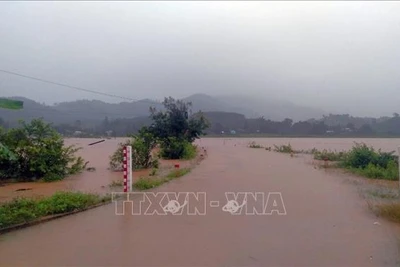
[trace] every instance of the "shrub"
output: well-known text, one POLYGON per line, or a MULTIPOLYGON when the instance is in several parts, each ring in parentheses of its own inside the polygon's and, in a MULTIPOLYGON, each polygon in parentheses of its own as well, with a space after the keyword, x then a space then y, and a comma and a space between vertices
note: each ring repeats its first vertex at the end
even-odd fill
POLYGON ((48 182, 50 182, 62 180, 63 177, 57 174, 53 173, 48 173, 43 177, 43 181, 48 182))
POLYGON ((158 111, 154 108, 149 109, 151 113, 150 117, 153 122, 149 129, 149 130, 158 141, 161 147, 161 157, 168 159, 190 159, 195 157, 196 153, 196 147, 192 145, 194 140, 205 134, 205 129, 209 128, 209 123, 201 112, 195 114, 191 114, 191 103, 187 103, 183 101, 174 99, 170 97, 164 99, 163 104, 165 109, 162 111, 158 111))
POLYGON ((293 147, 289 144, 287 145, 282 145, 280 146, 274 145, 275 149, 274 150, 275 152, 286 153, 292 153, 295 151, 291 148, 293 147))
POLYGON ((368 178, 379 179, 395 180, 399 178, 398 169, 398 160, 394 153, 395 152, 381 152, 381 150, 375 151, 373 147, 369 147, 365 144, 354 143, 356 144, 353 147, 342 159, 341 165, 358 174, 368 177, 368 178))
POLYGON ((152 134, 147 131, 147 128, 143 127, 139 132, 138 135, 132 136, 132 138, 124 142, 119 144, 118 148, 110 158, 109 166, 113 170, 122 170, 123 154, 123 148, 126 146, 132 146, 132 164, 134 169, 140 169, 152 167, 158 167, 158 158, 152 156, 152 150, 156 147, 156 142, 152 134))
POLYGON ((197 147, 189 142, 188 141, 179 139, 175 137, 170 137, 166 139, 161 143, 161 156, 166 159, 191 159, 195 157, 197 152, 197 147))
POLYGON ((50 125, 45 123, 42 120, 36 119, 29 123, 21 122, 21 127, 8 130, 7 132, 1 130, 0 137, 0 142, 3 146, 2 150, 6 152, 0 153, 0 179, 15 178, 26 180, 32 180, 44 177, 61 179, 68 175, 77 173, 81 171, 85 168, 86 164, 82 157, 76 157, 75 154, 80 148, 72 146, 65 147, 63 139, 50 125), (7 151, 11 151, 11 156, 7 151))
POLYGON ((375 148, 369 147, 365 144, 355 143, 355 144, 352 148, 347 154, 343 161, 344 165, 349 167, 352 168, 365 168, 369 165, 368 164, 377 162, 378 158, 378 155, 374 149, 375 148))
POLYGON ((390 163, 398 164, 398 157, 394 155, 394 151, 390 152, 381 152, 381 150, 379 150, 376 158, 374 164, 375 164, 384 168, 387 168, 390 163))
POLYGON ((169 97, 164 99, 163 104, 165 109, 162 111, 158 111, 154 108, 149 109, 151 113, 150 117, 153 122, 150 128, 149 128, 153 135, 162 142, 167 141, 168 138, 173 137, 177 138, 179 140, 184 140, 191 143, 205 133, 205 129, 209 128, 209 123, 201 112, 195 114, 191 114, 191 108, 192 104, 190 102, 186 102, 169 97))
POLYGON ((186 160, 189 160, 195 158, 197 153, 197 146, 188 142, 185 142, 184 148, 184 152, 182 158, 186 160))

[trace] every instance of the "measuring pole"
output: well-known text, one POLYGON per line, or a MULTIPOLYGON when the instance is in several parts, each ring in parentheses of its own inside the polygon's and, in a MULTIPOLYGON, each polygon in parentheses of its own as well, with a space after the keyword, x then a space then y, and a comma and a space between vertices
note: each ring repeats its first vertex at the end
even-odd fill
POLYGON ((127 147, 124 147, 123 150, 123 178, 124 192, 127 192, 128 190, 128 186, 127 188, 128 183, 127 178, 128 180, 128 176, 127 155, 127 147))
POLYGON ((123 159, 124 187, 124 192, 131 192, 132 190, 132 148, 131 146, 127 146, 123 148, 123 159))
POLYGON ((128 188, 129 192, 132 192, 132 182, 133 184, 132 175, 132 168, 133 170, 132 161, 132 148, 131 146, 127 146, 127 154, 128 176, 127 175, 128 181, 128 188))

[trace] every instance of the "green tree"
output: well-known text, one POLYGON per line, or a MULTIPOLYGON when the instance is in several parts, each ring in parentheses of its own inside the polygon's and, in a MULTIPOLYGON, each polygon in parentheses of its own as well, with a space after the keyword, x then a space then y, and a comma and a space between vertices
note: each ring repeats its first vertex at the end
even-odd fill
POLYGON ((73 146, 64 147, 64 142, 60 134, 48 124, 39 119, 34 119, 29 123, 21 122, 21 127, 11 129, 7 131, 1 131, 0 136, 0 143, 10 151, 15 156, 11 159, 6 157, 0 157, 0 178, 16 178, 28 180, 44 178, 46 180, 56 180, 61 179, 68 175, 82 171, 86 165, 81 157, 75 157, 75 153, 80 149, 73 146))
POLYGON ((158 167, 158 158, 153 156, 152 152, 156 145, 156 140, 152 134, 146 127, 142 127, 137 135, 133 135, 131 139, 119 144, 118 148, 110 158, 110 162, 109 163, 112 170, 122 170, 123 152, 123 148, 126 146, 132 146, 132 163, 134 169, 140 169, 153 167, 156 168, 158 167))
POLYGON ((209 127, 209 123, 201 112, 192 115, 191 108, 192 104, 190 102, 186 102, 169 97, 164 99, 163 104, 166 110, 162 111, 158 111, 154 108, 149 109, 151 113, 150 117, 153 121, 153 122, 149 129, 152 134, 160 141, 163 157, 168 158, 180 158, 184 157, 186 149, 189 149, 189 145, 196 139, 205 133, 204 131, 209 127))

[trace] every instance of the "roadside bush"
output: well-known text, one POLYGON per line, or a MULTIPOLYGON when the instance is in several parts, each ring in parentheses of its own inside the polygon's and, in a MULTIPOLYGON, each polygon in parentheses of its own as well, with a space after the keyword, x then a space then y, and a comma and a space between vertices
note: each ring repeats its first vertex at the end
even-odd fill
POLYGON ((122 170, 123 154, 123 148, 126 146, 132 146, 132 160, 133 168, 135 169, 152 168, 150 167, 158 168, 158 158, 153 156, 152 151, 155 147, 156 143, 155 139, 152 134, 147 131, 145 127, 140 130, 138 134, 134 136, 130 139, 124 142, 119 144, 117 149, 111 157, 110 155, 110 160, 109 165, 112 170, 122 170))
POLYGON ((161 144, 161 156, 166 159, 191 159, 195 157, 197 152, 197 147, 191 143, 185 140, 181 140, 176 138, 177 137, 169 137, 164 140, 161 144))
POLYGON ((80 172, 85 168, 86 164, 82 157, 76 157, 75 153, 80 149, 73 146, 69 146, 65 147, 63 138, 48 124, 39 119, 35 119, 29 123, 21 122, 21 127, 11 129, 7 131, 1 131, 0 136, 0 142, 2 145, 2 153, 0 153, 0 179, 15 178, 25 180, 33 180, 45 177, 52 177, 48 180, 57 180, 62 179, 68 175, 80 172))

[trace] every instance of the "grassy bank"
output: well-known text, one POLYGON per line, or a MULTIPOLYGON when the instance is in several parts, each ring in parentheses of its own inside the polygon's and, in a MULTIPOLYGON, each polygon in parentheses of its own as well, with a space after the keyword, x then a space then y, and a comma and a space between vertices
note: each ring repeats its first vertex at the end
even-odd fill
POLYGON ((160 177, 151 176, 153 177, 142 177, 132 185, 137 189, 140 190, 145 190, 157 187, 163 184, 172 180, 183 176, 190 172, 190 168, 184 168, 180 169, 177 169, 170 171, 166 176, 160 177))
POLYGON ((85 209, 95 205, 109 201, 111 197, 107 196, 103 197, 95 194, 91 194, 76 192, 58 192, 49 197, 45 197, 37 199, 22 198, 18 198, 0 205, 0 229, 24 223, 28 223, 47 216, 61 214, 85 209))

